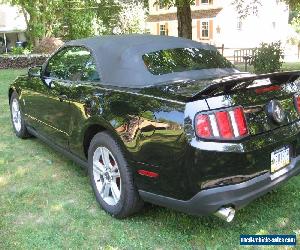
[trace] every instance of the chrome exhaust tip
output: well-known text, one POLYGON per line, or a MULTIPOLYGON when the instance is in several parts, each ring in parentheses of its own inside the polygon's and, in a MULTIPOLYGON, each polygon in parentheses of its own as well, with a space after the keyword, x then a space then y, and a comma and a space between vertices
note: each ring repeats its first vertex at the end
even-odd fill
POLYGON ((229 223, 230 222, 234 219, 235 215, 235 209, 231 207, 224 207, 220 209, 215 213, 215 217, 216 216, 224 220, 229 223))

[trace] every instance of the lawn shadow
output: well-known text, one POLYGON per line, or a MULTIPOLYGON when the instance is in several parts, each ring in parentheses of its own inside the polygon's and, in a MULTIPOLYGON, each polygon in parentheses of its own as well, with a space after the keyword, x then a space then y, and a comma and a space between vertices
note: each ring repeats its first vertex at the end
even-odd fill
MULTIPOLYGON (((173 230, 186 231, 190 231, 190 233, 194 233, 201 228, 202 230, 215 228, 228 229, 233 227, 241 229, 250 228, 252 230, 248 233, 256 233, 260 231, 270 232, 274 231, 274 221, 278 220, 278 214, 279 216, 289 222, 279 228, 281 229, 288 228, 293 220, 294 213, 290 212, 291 208, 286 209, 287 203, 291 203, 293 200, 297 199, 297 195, 290 195, 286 197, 285 192, 288 184, 276 188, 278 189, 261 197, 254 201, 243 209, 237 211, 236 217, 232 223, 228 223, 212 215, 210 216, 200 216, 200 217, 189 215, 169 209, 145 203, 146 204, 142 211, 133 217, 131 218, 137 222, 144 222, 151 221, 168 227, 173 230)), ((68 170, 68 172, 71 168, 73 173, 80 176, 86 176, 87 174, 85 169, 67 158, 40 140, 36 141, 44 148, 42 150, 56 155, 54 157, 56 161, 66 164, 61 164, 62 170, 68 170)), ((294 189, 297 187, 291 187, 288 189, 294 189)), ((86 184, 89 185, 88 181, 86 184)))

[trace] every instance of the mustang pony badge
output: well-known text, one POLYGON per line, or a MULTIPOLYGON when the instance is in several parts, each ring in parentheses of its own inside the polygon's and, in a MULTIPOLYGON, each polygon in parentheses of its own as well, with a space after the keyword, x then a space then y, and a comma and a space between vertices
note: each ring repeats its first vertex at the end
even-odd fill
POLYGON ((267 113, 270 118, 276 123, 279 124, 283 122, 285 118, 285 113, 279 101, 275 100, 272 100, 268 103, 267 108, 267 113))

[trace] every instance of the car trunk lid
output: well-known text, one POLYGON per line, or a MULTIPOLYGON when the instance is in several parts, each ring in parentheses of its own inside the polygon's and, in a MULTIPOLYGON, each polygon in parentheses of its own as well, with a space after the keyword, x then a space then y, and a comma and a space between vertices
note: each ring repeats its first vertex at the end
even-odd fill
POLYGON ((297 72, 284 72, 260 75, 243 74, 233 75, 229 77, 210 79, 198 81, 181 82, 148 88, 157 96, 163 97, 189 103, 200 100, 205 100, 209 110, 222 109, 237 106, 243 106, 250 135, 257 135, 294 122, 299 119, 299 115, 295 106, 294 100, 294 96, 300 89, 299 81, 300 71, 297 72), (279 122, 274 120, 272 116, 273 111, 267 110, 272 101, 278 104, 282 109, 284 113, 284 120, 279 122))
POLYGON ((299 120, 299 116, 295 102, 295 94, 300 90, 298 85, 299 81, 300 72, 282 72, 284 73, 279 73, 256 76, 249 76, 209 86, 198 93, 190 99, 194 100, 205 97, 209 109, 220 109, 233 106, 243 106, 249 132, 250 135, 257 135, 282 127, 299 120), (281 120, 277 115, 283 116, 281 120))

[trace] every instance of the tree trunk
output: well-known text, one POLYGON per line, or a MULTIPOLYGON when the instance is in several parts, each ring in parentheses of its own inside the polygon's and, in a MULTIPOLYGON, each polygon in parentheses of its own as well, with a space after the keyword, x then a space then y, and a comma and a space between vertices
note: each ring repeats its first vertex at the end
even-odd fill
POLYGON ((188 0, 177 0, 176 3, 177 9, 178 29, 178 35, 179 37, 183 37, 188 39, 192 39, 192 19, 191 12, 190 1, 188 0))

